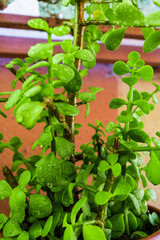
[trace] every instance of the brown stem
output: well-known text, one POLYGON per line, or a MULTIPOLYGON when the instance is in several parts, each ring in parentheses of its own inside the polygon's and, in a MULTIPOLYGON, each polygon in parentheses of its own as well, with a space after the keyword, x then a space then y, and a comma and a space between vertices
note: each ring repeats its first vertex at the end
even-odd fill
MULTIPOLYGON (((78 1, 80 0, 76 0, 75 3, 75 17, 74 34, 74 44, 78 46, 81 50, 83 47, 83 38, 84 26, 83 28, 82 23, 84 20, 84 0, 78 1)), ((66 117, 66 122, 69 127, 71 132, 69 136, 64 136, 65 138, 74 144, 75 140, 74 131, 74 126, 75 118, 74 116, 72 117, 66 117)), ((76 106, 77 97, 77 93, 68 93, 67 96, 69 104, 76 106)), ((77 59, 76 58, 75 65, 75 66, 79 72, 81 65, 81 61, 77 59)))
POLYGON ((18 184, 14 176, 13 175, 11 170, 5 165, 3 167, 3 174, 5 177, 9 185, 13 188, 15 188, 18 184))
MULTIPOLYGON (((16 70, 16 69, 12 67, 13 68, 7 68, 10 72, 16 76, 17 71, 16 70)), ((22 83, 23 83, 27 80, 23 77, 19 79, 22 83)))

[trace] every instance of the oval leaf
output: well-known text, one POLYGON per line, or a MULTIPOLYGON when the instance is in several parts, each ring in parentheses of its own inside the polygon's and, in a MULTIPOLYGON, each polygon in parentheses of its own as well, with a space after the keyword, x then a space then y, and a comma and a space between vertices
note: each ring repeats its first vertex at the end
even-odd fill
POLYGON ((93 54, 88 50, 86 49, 81 49, 83 50, 78 50, 74 55, 75 57, 81 60, 86 61, 93 61, 95 58, 93 54))
POLYGON ((49 27, 46 21, 40 18, 36 19, 32 19, 28 21, 28 25, 32 28, 46 31, 47 33, 49 29, 49 27))
POLYGON ((61 64, 54 64, 53 67, 53 75, 56 79, 63 80, 69 82, 75 75, 75 73, 73 69, 67 66, 65 66, 61 64))
POLYGON ((128 131, 128 134, 131 139, 137 142, 145 143, 149 144, 151 141, 149 135, 147 133, 140 129, 132 129, 128 131))
POLYGON ((37 44, 33 46, 32 45, 28 52, 29 57, 34 58, 38 60, 44 60, 48 58, 49 56, 53 54, 53 48, 52 44, 44 43, 39 43, 37 44))
POLYGON ((128 104, 127 101, 124 100, 120 98, 115 98, 111 100, 109 106, 111 109, 117 109, 124 105, 127 105, 128 104))
POLYGON ((122 3, 120 3, 115 9, 115 13, 116 19, 120 25, 127 26, 136 26, 142 24, 144 24, 145 17, 144 16, 138 8, 131 4, 126 2, 122 3))
POLYGON ((12 189, 9 185, 5 180, 1 180, 0 183, 0 200, 3 200, 11 195, 12 191, 12 189))
POLYGON ((109 192, 102 191, 97 193, 96 193, 95 197, 95 201, 97 205, 102 205, 106 204, 113 195, 113 194, 109 192))
POLYGON ((147 165, 146 170, 145 168, 146 175, 148 179, 152 184, 156 185, 160 184, 160 176, 159 172, 160 166, 160 162, 155 153, 153 152, 155 151, 151 151, 150 155, 150 159, 148 164, 147 165))
POLYGON ((140 69, 136 71, 136 74, 143 79, 143 80, 148 81, 152 80, 153 76, 153 72, 154 74, 153 69, 150 65, 146 65, 140 68, 140 69))
POLYGON ((143 52, 148 53, 146 52, 151 52, 157 49, 160 44, 160 30, 156 31, 150 34, 146 39, 143 46, 143 52))
POLYGON ((131 71, 129 67, 126 65, 128 64, 126 64, 122 61, 117 61, 113 66, 113 70, 115 74, 120 75, 127 74, 125 73, 130 73, 131 71))
POLYGON ((68 158, 72 155, 73 151, 73 144, 67 140, 61 137, 55 137, 54 140, 55 138, 56 148, 57 154, 62 158, 68 158))
POLYGON ((113 51, 114 50, 118 49, 121 43, 124 36, 124 35, 126 28, 121 28, 117 29, 113 31, 106 37, 105 41, 105 45, 106 49, 113 51))
POLYGON ((83 236, 84 240, 98 240, 96 239, 106 240, 105 234, 100 227, 87 224, 84 224, 83 227, 83 236))
POLYGON ((66 116, 75 116, 79 114, 79 112, 78 108, 77 108, 74 106, 67 103, 59 102, 53 104, 55 105, 55 106, 59 112, 66 116))

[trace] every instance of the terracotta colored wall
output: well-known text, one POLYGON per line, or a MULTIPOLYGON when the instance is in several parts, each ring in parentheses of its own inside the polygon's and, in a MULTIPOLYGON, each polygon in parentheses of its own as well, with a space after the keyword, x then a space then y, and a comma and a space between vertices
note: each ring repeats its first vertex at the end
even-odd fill
MULTIPOLYGON (((84 124, 80 130, 80 134, 76 136, 76 145, 78 150, 81 144, 89 142, 94 131, 90 127, 86 127, 88 122, 94 124, 96 119, 97 119, 103 122, 105 127, 109 121, 115 121, 117 114, 117 110, 110 110, 108 106, 111 99, 117 97, 118 91, 118 81, 112 74, 111 65, 97 64, 91 71, 90 69, 88 76, 84 78, 84 82, 82 91, 88 91, 88 87, 95 86, 104 88, 104 91, 98 93, 95 102, 90 104, 91 109, 90 114, 86 119, 84 118, 85 112, 85 106, 80 106, 80 114, 76 117, 76 122, 84 124)), ((16 135, 21 138, 23 143, 24 143, 20 149, 24 156, 29 157, 29 156, 40 152, 40 148, 38 146, 35 151, 31 151, 31 147, 33 143, 40 135, 44 125, 40 123, 31 130, 27 130, 20 125, 17 124, 12 113, 14 111, 12 110, 6 112, 8 116, 7 120, 0 116, 0 130, 4 135, 4 141, 8 142, 10 138, 16 135)), ((0 70, 0 91, 11 91, 11 81, 15 78, 6 68, 5 70, 4 63, 9 59, 1 59, 0 70)), ((6 149, 3 154, 0 155, 0 179, 4 178, 2 174, 2 167, 4 164, 11 168, 12 153, 10 150, 6 149)), ((8 205, 6 201, 1 202, 0 208, 0 212, 8 212, 8 205)), ((21 88, 21 83, 17 83, 17 88, 21 88)), ((1 103, 1 110, 3 105, 5 105, 1 103)))

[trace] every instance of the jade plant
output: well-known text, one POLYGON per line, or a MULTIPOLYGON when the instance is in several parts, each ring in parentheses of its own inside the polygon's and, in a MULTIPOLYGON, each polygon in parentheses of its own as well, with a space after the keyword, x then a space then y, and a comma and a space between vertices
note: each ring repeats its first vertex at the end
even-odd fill
MULTIPOLYGON (((151 137, 143 130, 144 124, 140 117, 150 113, 158 101, 156 93, 160 91, 160 86, 151 81, 155 88, 153 92, 140 92, 134 88, 139 79, 149 82, 153 77, 153 68, 140 59, 140 54, 134 51, 129 54, 127 63, 118 60, 113 66, 114 73, 122 76, 122 82, 128 85, 129 89, 126 99, 116 98, 112 99, 109 105, 111 109, 123 108, 115 123, 111 121, 107 125, 105 130, 102 122, 96 120, 96 125, 87 124, 95 130, 91 142, 82 144, 79 152, 76 148, 74 140, 82 125, 75 122, 75 116, 79 114, 78 106, 83 104, 86 108, 86 118, 90 111, 90 102, 94 101, 98 92, 103 90, 98 87, 89 87, 88 92, 82 92, 82 79, 96 63, 96 55, 100 49, 100 41, 110 51, 116 50, 120 45, 128 26, 142 27, 145 40, 143 48, 144 52, 154 51, 159 45, 160 30, 155 31, 154 26, 160 26, 160 12, 151 13, 146 19, 139 10, 135 1, 117 1, 99 0, 95 1, 63 0, 63 4, 68 7, 72 4, 75 8, 75 18, 69 22, 65 22, 60 26, 51 27, 41 18, 29 20, 28 25, 32 28, 47 32, 48 38, 48 43, 39 43, 31 47, 26 58, 22 59, 17 58, 5 65, 16 77, 12 83, 13 91, 0 93, 0 102, 5 102, 5 111, 14 108, 13 113, 18 124, 29 130, 37 124, 45 124, 44 129, 33 144, 32 149, 39 145, 42 154, 31 156, 27 158, 20 152, 21 140, 17 137, 11 138, 8 143, 3 141, 3 135, 0 133, 0 149, 1 153, 8 147, 13 153, 13 162, 11 171, 7 166, 3 166, 3 173, 7 180, 0 180, 0 201, 9 197, 10 216, 0 213, 0 227, 3 239, 32 240, 37 239, 90 240, 123 238, 124 235, 135 239, 147 236, 152 225, 156 230, 160 223, 158 214, 149 212, 146 202, 150 199, 156 201, 156 194, 153 189, 147 187, 147 179, 154 185, 160 184, 159 170, 160 166, 160 132, 156 133, 158 137, 151 137), (67 39, 60 41, 52 41, 52 35, 61 36, 69 34, 72 28, 74 35, 73 40, 67 39), (98 25, 111 25, 110 31, 103 33, 98 29, 98 25), (146 152, 149 156, 149 161, 146 166, 143 161, 143 156, 146 152), (55 55, 56 46, 60 46, 63 50, 55 55), (46 68, 46 73, 42 74, 38 71, 40 67, 46 68), (16 88, 17 80, 22 83, 21 88, 16 88), (139 182, 143 183, 143 188, 139 188, 139 182)), ((2 117, 7 117, 4 112, 0 110, 2 117)))

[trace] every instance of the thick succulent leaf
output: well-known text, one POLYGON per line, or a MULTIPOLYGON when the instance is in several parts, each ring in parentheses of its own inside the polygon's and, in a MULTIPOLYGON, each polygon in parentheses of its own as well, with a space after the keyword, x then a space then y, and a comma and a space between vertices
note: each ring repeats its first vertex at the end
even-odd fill
POLYGON ((44 43, 39 43, 37 44, 33 46, 32 45, 28 52, 29 57, 34 58, 38 60, 44 60, 48 58, 49 56, 53 54, 53 46, 52 44, 44 43))
POLYGON ((150 159, 145 170, 146 174, 146 175, 148 179, 152 184, 156 185, 160 184, 160 176, 159 172, 160 166, 160 162, 156 155, 154 151, 151 151, 150 155, 150 159))
POLYGON ((68 26, 60 25, 62 26, 57 26, 52 29, 51 31, 54 35, 58 36, 62 36, 67 35, 69 34, 71 30, 69 26, 68 26))
POLYGON ((81 89, 82 85, 82 78, 80 74, 76 68, 75 67, 71 67, 73 70, 75 74, 73 78, 66 84, 64 86, 65 90, 69 91, 67 92, 75 93, 79 91, 81 89))
POLYGON ((38 194, 32 194, 31 196, 30 194, 29 203, 29 211, 30 215, 31 215, 37 218, 43 218, 49 216, 52 210, 52 204, 49 198, 46 196, 38 194))
POLYGON ((114 191, 114 192, 115 197, 117 195, 123 195, 128 194, 131 190, 131 189, 130 185, 126 182, 121 181, 121 182, 118 183, 114 191))
POLYGON ((46 31, 47 33, 49 31, 49 27, 46 21, 40 18, 34 18, 36 19, 32 19, 28 21, 28 25, 32 28, 46 31))
POLYGON ((151 52, 157 49, 160 44, 160 30, 156 31, 150 34, 146 39, 143 46, 143 52, 148 53, 146 52, 151 52))
POLYGON ((24 188, 29 182, 31 178, 31 172, 29 170, 25 170, 27 171, 24 171, 21 175, 19 179, 19 186, 22 191, 24 188))
POLYGON ((123 234, 125 230, 124 216, 125 215, 121 213, 119 214, 114 215, 110 218, 109 219, 112 225, 112 237, 114 238, 118 238, 123 235, 123 234))
POLYGON ((41 236, 42 230, 42 228, 39 222, 37 221, 38 222, 34 222, 30 228, 29 230, 29 234, 31 239, 36 239, 41 236))
POLYGON ((105 45, 106 49, 113 51, 114 50, 118 49, 121 43, 124 36, 124 35, 126 28, 124 27, 122 28, 120 28, 113 31, 106 37, 105 41, 105 45))
POLYGON ((140 129, 132 129, 128 131, 128 134, 131 139, 137 142, 145 143, 150 144, 151 141, 149 135, 147 133, 140 129))
POLYGON ((111 109, 117 109, 124 105, 127 105, 129 103, 123 99, 119 98, 115 98, 111 100, 109 106, 111 109))
POLYGON ((113 68, 114 73, 118 75, 122 75, 128 73, 132 72, 131 71, 129 67, 126 65, 128 64, 126 64, 122 61, 116 61, 118 62, 114 63, 113 68))
POLYGON ((32 129, 35 125, 43 109, 43 105, 39 102, 38 102, 34 101, 36 102, 31 102, 25 103, 21 105, 20 106, 16 111, 15 113, 16 121, 21 124, 28 129, 32 129))
POLYGON ((71 223, 74 224, 76 220, 76 216, 79 211, 82 207, 86 201, 87 199, 87 197, 82 197, 73 207, 71 213, 71 223))
POLYGON ((33 87, 28 90, 24 93, 24 97, 32 97, 39 93, 41 90, 41 86, 37 85, 33 87))
POLYGON ((7 222, 4 227, 3 230, 2 234, 4 238, 16 237, 17 236, 22 232, 22 230, 19 225, 20 224, 15 223, 11 220, 7 222))
POLYGON ((79 114, 79 112, 78 108, 77 108, 74 106, 67 103, 59 102, 57 102, 53 104, 55 105, 55 106, 59 112, 66 116, 75 116, 79 114))
POLYGON ((63 80, 69 82, 75 75, 75 73, 73 69, 67 66, 65 66, 61 64, 54 64, 53 67, 53 75, 56 79, 63 80))
POLYGON ((29 233, 25 231, 23 231, 17 238, 17 240, 29 240, 29 233))
POLYGON ((146 65, 142 67, 136 71, 136 75, 137 75, 143 79, 143 80, 148 81, 152 80, 153 76, 153 72, 154 74, 153 69, 150 65, 146 65))
POLYGON ((148 26, 149 25, 156 27, 159 27, 160 25, 160 11, 155 11, 157 12, 153 12, 148 15, 145 20, 145 22, 148 26))
POLYGON ((150 34, 151 34, 156 31, 154 29, 153 27, 149 27, 147 28, 142 28, 142 32, 145 40, 150 34))
POLYGON ((96 239, 106 240, 105 234, 100 227, 94 225, 84 224, 83 227, 83 236, 84 240, 98 240, 96 239))
POLYGON ((139 78, 134 76, 129 76, 131 77, 122 77, 122 79, 121 80, 129 86, 132 87, 139 81, 139 78))
POLYGON ((11 195, 12 191, 12 189, 9 185, 5 180, 1 180, 0 183, 0 200, 3 200, 11 195))
POLYGON ((136 26, 142 24, 144 24, 145 17, 144 16, 139 9, 130 3, 124 2, 125 3, 120 3, 115 9, 115 13, 116 19, 120 25, 125 26, 136 26))
POLYGON ((133 104, 140 108, 144 113, 149 114, 150 110, 150 106, 148 102, 144 100, 138 100, 134 102, 133 103, 133 104))
POLYGON ((103 205, 107 203, 113 195, 113 194, 109 192, 101 191, 102 192, 97 192, 95 196, 95 203, 98 205, 103 205))
POLYGON ((41 236, 44 237, 46 237, 50 230, 53 222, 53 216, 50 216, 47 220, 42 231, 42 232, 41 236))
POLYGON ((83 61, 89 61, 89 62, 94 60, 95 58, 93 54, 88 50, 87 49, 84 49, 76 51, 76 53, 74 55, 75 57, 83 61))
POLYGON ((66 159, 64 158, 68 158, 72 155, 73 151, 73 144, 67 140, 61 137, 56 137, 54 138, 56 145, 56 149, 57 153, 61 158, 66 159))
POLYGON ((72 225, 70 225, 68 224, 64 232, 63 240, 72 240, 73 238, 73 229, 72 225))
POLYGON ((8 100, 5 105, 5 110, 9 110, 10 109, 21 99, 22 95, 22 91, 19 89, 18 89, 13 92, 11 94, 8 100))

